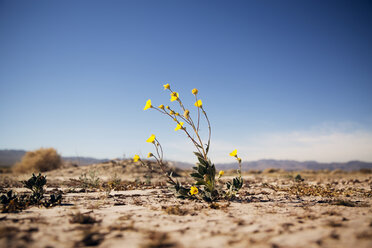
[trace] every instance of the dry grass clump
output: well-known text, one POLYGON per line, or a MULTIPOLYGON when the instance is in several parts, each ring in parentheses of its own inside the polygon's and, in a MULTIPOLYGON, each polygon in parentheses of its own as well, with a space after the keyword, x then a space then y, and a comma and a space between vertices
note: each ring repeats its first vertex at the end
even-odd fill
POLYGON ((190 213, 187 209, 183 208, 179 207, 181 206, 175 205, 177 206, 162 206, 163 211, 170 215, 177 215, 182 216, 186 215, 190 213))
POLYGON ((70 223, 85 224, 93 224, 101 222, 102 221, 98 220, 90 215, 89 214, 83 214, 79 212, 75 214, 74 214, 70 220, 70 223))
POLYGON ((28 173, 43 172, 48 171, 59 168, 62 165, 62 161, 61 157, 54 148, 40 148, 40 149, 33 151, 28 152, 23 156, 21 161, 17 163, 13 166, 13 172, 18 173, 28 173))
POLYGON ((179 244, 171 240, 168 233, 153 231, 149 231, 148 236, 148 242, 142 245, 141 247, 144 248, 169 248, 174 247, 172 248, 180 247, 179 244))

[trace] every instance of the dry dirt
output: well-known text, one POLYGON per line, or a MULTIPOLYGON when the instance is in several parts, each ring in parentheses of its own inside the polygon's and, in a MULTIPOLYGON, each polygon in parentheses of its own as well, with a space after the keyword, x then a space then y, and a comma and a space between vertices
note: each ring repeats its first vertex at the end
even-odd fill
MULTIPOLYGON (((63 191, 62 205, 50 208, 40 207, 32 207, 17 213, 0 213, 0 247, 84 247, 88 246, 107 247, 273 247, 372 247, 372 214, 371 201, 372 174, 357 172, 280 172, 274 170, 269 173, 244 174, 245 185, 236 200, 230 201, 220 201, 214 204, 209 204, 199 200, 184 200, 175 198, 167 188, 163 177, 155 172, 151 174, 126 160, 82 167, 69 167, 45 173, 47 177, 47 193, 63 191), (82 184, 84 172, 86 181, 94 184, 82 184), (303 181, 294 179, 300 173, 303 181)), ((0 188, 2 194, 12 189, 20 194, 29 192, 19 183, 31 175, 0 174, 0 188)), ((233 175, 226 172, 226 179, 233 175)), ((181 175, 187 172, 177 171, 181 175)))

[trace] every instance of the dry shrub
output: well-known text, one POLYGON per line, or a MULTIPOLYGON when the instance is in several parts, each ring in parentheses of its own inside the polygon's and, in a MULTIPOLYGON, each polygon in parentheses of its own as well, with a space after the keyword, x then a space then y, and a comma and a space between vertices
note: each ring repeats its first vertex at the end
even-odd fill
POLYGON ((40 149, 33 151, 28 152, 23 156, 21 161, 17 163, 13 166, 13 172, 18 173, 41 172, 48 171, 59 168, 62 164, 62 160, 61 157, 54 148, 40 148, 40 149))
POLYGON ((74 215, 73 214, 71 220, 70 218, 70 223, 87 224, 92 224, 102 222, 93 217, 88 214, 83 214, 79 212, 74 215))
POLYGON ((162 206, 162 208, 167 214, 172 215, 176 215, 183 216, 189 214, 189 211, 187 209, 181 208, 179 208, 181 207, 177 205, 175 206, 162 206))
POLYGON ((276 168, 267 168, 265 169, 264 169, 262 173, 266 174, 271 173, 276 173, 280 172, 280 170, 276 168))

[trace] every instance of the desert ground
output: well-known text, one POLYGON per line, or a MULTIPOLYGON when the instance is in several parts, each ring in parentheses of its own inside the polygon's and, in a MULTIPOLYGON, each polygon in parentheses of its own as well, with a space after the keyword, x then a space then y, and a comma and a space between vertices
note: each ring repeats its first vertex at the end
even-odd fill
MULTIPOLYGON (((222 200, 212 204, 199 200, 177 199, 168 189, 163 176, 156 169, 152 172, 128 160, 123 160, 78 167, 73 165, 67 165, 59 169, 43 173, 47 178, 46 195, 58 192, 62 193, 62 204, 53 207, 33 206, 16 213, 0 213, 0 247, 85 247, 92 246, 105 248, 112 247, 269 247, 372 247, 372 174, 368 171, 349 172, 337 171, 309 171, 291 172, 272 170, 249 172, 243 174, 244 186, 236 198, 230 201, 222 200)), ((0 178, 1 195, 11 190, 20 194, 28 194, 29 190, 23 187, 21 181, 29 178, 30 174, 17 175, 10 173, 1 173, 0 178)), ((188 183, 187 176, 189 172, 174 169, 180 180, 188 183)), ((233 171, 225 173, 222 181, 233 177, 233 171)))

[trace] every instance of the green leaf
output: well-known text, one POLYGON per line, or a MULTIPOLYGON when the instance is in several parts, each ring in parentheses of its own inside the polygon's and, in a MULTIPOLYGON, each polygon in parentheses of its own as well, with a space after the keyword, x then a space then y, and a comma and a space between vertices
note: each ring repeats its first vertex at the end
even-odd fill
POLYGON ((207 162, 209 161, 207 161, 203 158, 198 157, 199 162, 207 167, 211 165, 207 162))
POLYGON ((213 164, 212 166, 208 167, 207 170, 206 174, 207 174, 212 178, 214 179, 215 178, 216 170, 213 164))
POLYGON ((238 182, 237 178, 233 178, 233 184, 234 186, 238 184, 238 182))
POLYGON ((198 170, 199 174, 204 175, 207 173, 207 168, 201 164, 197 164, 200 166, 198 166, 198 170))
POLYGON ((212 172, 213 172, 211 176, 214 178, 215 178, 216 173, 216 169, 214 164, 212 164, 211 168, 212 172))
POLYGON ((198 158, 200 158, 198 157, 203 158, 203 155, 202 154, 198 152, 194 152, 194 153, 198 158))
POLYGON ((203 176, 201 174, 197 173, 191 173, 190 175, 191 177, 203 179, 203 176))

